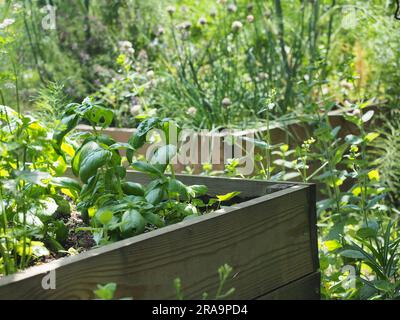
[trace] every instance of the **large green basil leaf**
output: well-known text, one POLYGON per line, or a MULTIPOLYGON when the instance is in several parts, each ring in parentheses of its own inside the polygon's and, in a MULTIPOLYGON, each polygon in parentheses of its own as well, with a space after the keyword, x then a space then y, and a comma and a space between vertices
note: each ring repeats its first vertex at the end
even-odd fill
POLYGON ((160 123, 160 119, 156 118, 150 118, 145 120, 140 124, 135 132, 131 137, 128 142, 129 144, 133 149, 133 150, 129 149, 127 151, 127 157, 129 162, 132 162, 133 155, 135 150, 137 150, 142 147, 145 143, 147 134, 152 130, 158 127, 160 123))
POLYGON ((95 217, 98 222, 100 222, 104 227, 104 225, 108 225, 112 220, 113 218, 114 212, 112 207, 103 207, 96 212, 95 217))
POLYGON ((132 164, 132 168, 138 171, 151 175, 159 177, 161 177, 163 176, 163 172, 161 171, 156 167, 146 162, 139 161, 132 164))
POLYGON ((98 142, 99 142, 108 146, 111 146, 115 144, 117 142, 114 139, 109 136, 105 135, 97 135, 99 136, 95 136, 94 139, 95 140, 98 142))
POLYGON ((73 173, 77 176, 79 176, 79 172, 82 161, 87 155, 95 150, 100 148, 99 144, 94 141, 88 139, 86 143, 86 140, 81 147, 77 151, 71 162, 72 164, 72 169, 73 173))
POLYGON ((145 212, 143 215, 143 216, 148 223, 153 225, 159 228, 160 228, 166 225, 165 224, 161 217, 158 215, 151 212, 145 212))
POLYGON ((99 105, 91 105, 91 107, 85 112, 84 117, 85 118, 93 124, 94 124, 103 128, 105 128, 111 125, 114 118, 114 112, 111 110, 103 107, 99 105))
POLYGON ((138 183, 130 182, 125 182, 122 184, 122 188, 125 194, 130 195, 138 196, 142 197, 145 195, 145 191, 142 185, 138 183))
POLYGON ((151 164, 155 166, 162 172, 164 172, 171 161, 176 155, 177 153, 177 147, 173 145, 165 145, 167 146, 160 147, 155 153, 150 162, 151 164))
POLYGON ((158 204, 163 200, 164 196, 164 189, 162 188, 156 188, 152 190, 151 190, 147 193, 145 197, 148 202, 153 205, 157 205, 158 204))
POLYGON ((66 177, 53 177, 50 183, 51 184, 54 186, 63 188, 70 189, 80 192, 81 190, 81 185, 74 179, 73 179, 66 177))
POLYGON ((207 194, 208 190, 207 186, 203 185, 193 185, 188 187, 187 188, 188 194, 193 198, 199 197, 207 194))
POLYGON ((146 137, 146 136, 149 132, 150 131, 155 128, 160 124, 160 119, 158 118, 151 118, 144 120, 138 127, 135 133, 135 136, 142 137, 146 137))
POLYGON ((187 198, 188 196, 188 191, 187 187, 183 183, 178 180, 174 179, 170 179, 168 185, 168 192, 171 194, 175 195, 179 195, 180 197, 187 198))
POLYGON ((146 221, 140 213, 136 210, 132 210, 134 209, 128 211, 123 214, 121 222, 122 224, 120 228, 122 233, 124 237, 128 237, 143 233, 145 229, 146 225, 146 221))
POLYGON ((86 149, 82 149, 80 157, 79 176, 84 183, 87 183, 90 178, 96 175, 98 169, 106 164, 111 160, 113 153, 98 146, 98 148, 92 149, 90 148, 86 149))
POLYGON ((54 141, 55 140, 57 148, 58 151, 62 151, 60 147, 64 137, 72 130, 77 126, 80 120, 80 119, 79 115, 75 114, 69 114, 64 117, 56 128, 53 137, 54 141))

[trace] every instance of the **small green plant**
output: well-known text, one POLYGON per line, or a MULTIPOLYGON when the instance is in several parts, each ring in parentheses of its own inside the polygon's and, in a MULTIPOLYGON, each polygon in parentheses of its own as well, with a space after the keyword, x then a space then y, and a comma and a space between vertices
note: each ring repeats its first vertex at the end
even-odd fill
POLYGON ((343 258, 354 262, 357 278, 360 283, 361 288, 359 292, 356 292, 358 297, 362 299, 400 299, 400 285, 398 264, 400 260, 400 239, 397 234, 396 225, 390 221, 387 224, 386 229, 373 220, 371 220, 365 224, 358 230, 354 241, 351 241, 338 252, 343 258))
MULTIPOLYGON (((297 161, 291 159, 296 152, 295 150, 289 150, 289 145, 283 144, 272 145, 269 143, 260 139, 256 139, 244 137, 243 140, 251 142, 255 146, 257 153, 253 154, 247 154, 254 162, 254 171, 249 178, 273 181, 285 181, 294 180, 301 176, 302 172, 299 171, 300 166, 297 161)), ((226 163, 224 172, 217 172, 209 170, 205 170, 204 173, 210 175, 224 174, 225 176, 247 178, 240 174, 238 168, 240 169, 241 159, 233 158, 235 159, 229 159, 227 165, 226 163)))
POLYGON ((94 294, 96 299, 101 300, 113 300, 117 289, 117 284, 113 283, 109 283, 105 285, 98 285, 96 290, 93 291, 94 294))
MULTIPOLYGON (((0 106, 0 138, 1 142, 0 151, 1 155, 0 164, 0 274, 9 275, 25 268, 42 258, 50 256, 50 252, 57 253, 64 250, 63 245, 68 235, 68 230, 63 220, 58 217, 68 215, 70 210, 69 202, 64 199, 62 195, 74 197, 80 190, 80 185, 76 181, 62 176, 67 169, 67 165, 63 158, 57 153, 52 144, 51 131, 44 126, 36 119, 31 116, 24 116, 5 106, 0 106)), ((68 146, 65 142, 62 146, 65 150, 68 146)))
POLYGON ((34 107, 35 113, 42 121, 46 120, 46 122, 51 123, 55 121, 61 117, 63 113, 62 108, 69 103, 69 99, 65 91, 65 87, 63 84, 55 82, 49 82, 39 90, 36 98, 35 99, 34 107))
MULTIPOLYGON (((235 293, 235 289, 232 288, 224 292, 225 285, 231 274, 233 270, 229 265, 225 264, 218 269, 219 281, 219 285, 213 300, 222 300, 226 299, 230 297, 235 293)), ((184 300, 184 295, 182 291, 182 283, 180 278, 176 278, 174 282, 175 289, 176 293, 177 300, 184 300)), ((211 300, 210 296, 208 292, 204 292, 202 296, 202 300, 211 300)))

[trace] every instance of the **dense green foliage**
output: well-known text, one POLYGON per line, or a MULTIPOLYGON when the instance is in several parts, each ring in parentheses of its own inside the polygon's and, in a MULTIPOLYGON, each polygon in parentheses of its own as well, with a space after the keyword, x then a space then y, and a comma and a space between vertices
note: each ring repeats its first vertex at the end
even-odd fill
MULTIPOLYGON (((0 137, 1 141, 0 176, 0 211, 1 215, 0 230, 1 237, 0 242, 0 274, 11 274, 30 265, 32 260, 51 255, 47 247, 55 251, 62 250, 67 237, 68 230, 61 216, 70 215, 70 204, 60 195, 64 193, 72 196, 80 191, 80 185, 76 181, 62 176, 67 169, 67 165, 63 158, 53 149, 51 131, 42 125, 34 118, 30 116, 22 116, 9 108, 0 105, 0 137)), ((64 149, 68 146, 64 144, 64 149)))
POLYGON ((393 17, 394 2, 376 0, 368 2, 333 0, 303 2, 293 1, 246 1, 211 3, 204 0, 193 6, 190 1, 89 1, 78 0, 72 4, 55 0, 48 3, 57 8, 54 28, 49 24, 52 11, 45 8, 46 1, 23 1, 19 3, 3 0, 2 16, 15 22, 3 30, 7 33, 2 43, 6 46, 1 90, 8 99, 2 104, 15 105, 17 96, 11 94, 13 90, 18 90, 20 99, 28 102, 37 95, 36 88, 41 85, 47 86, 48 81, 61 82, 70 100, 79 101, 91 93, 107 106, 118 111, 114 122, 119 126, 136 126, 135 116, 161 110, 167 117, 182 118, 191 125, 208 128, 231 125, 243 127, 264 120, 265 100, 273 96, 275 100, 274 117, 288 116, 288 112, 300 114, 307 110, 310 104, 327 95, 340 102, 350 99, 372 99, 397 101, 398 37, 395 31, 397 22, 393 17))
POLYGON ((128 144, 118 143, 111 138, 96 130, 96 126, 106 127, 111 124, 114 116, 112 111, 85 99, 82 104, 70 104, 54 130, 48 129, 32 116, 22 116, 8 107, 0 106, 0 137, 1 141, 0 184, 1 217, 0 242, 0 273, 7 275, 12 274, 29 266, 41 258, 53 255, 72 254, 76 252, 66 247, 69 234, 81 231, 88 231, 93 234, 93 239, 96 245, 103 245, 205 214, 220 208, 222 203, 230 200, 240 194, 236 192, 211 198, 206 202, 199 198, 207 194, 207 187, 200 185, 186 186, 175 177, 173 167, 170 163, 177 153, 177 147, 171 144, 158 148, 149 161, 133 161, 135 152, 146 143, 146 135, 153 129, 169 130, 173 124, 168 119, 148 118, 142 122, 128 144), (67 226, 71 210, 70 203, 73 199, 86 225, 71 231, 67 226), (124 180, 129 166, 150 176, 151 181, 147 186, 124 180), (76 141, 71 141, 72 137, 66 137, 84 118, 93 125, 94 133, 81 135, 76 141), (81 182, 63 176, 67 169, 67 162, 81 182), (119 150, 127 150, 129 163, 123 163, 119 150), (173 173, 170 177, 166 175, 167 168, 173 173))
POLYGON ((149 161, 133 161, 135 152, 145 145, 147 135, 151 130, 158 129, 168 131, 173 124, 167 119, 149 118, 143 121, 128 143, 118 143, 111 138, 95 130, 96 126, 106 127, 112 123, 113 112, 86 99, 81 105, 75 104, 68 106, 63 118, 54 135, 60 150, 65 136, 83 119, 90 121, 94 129, 94 134, 83 135, 83 142, 76 151, 71 161, 72 172, 80 179, 83 185, 78 201, 78 208, 87 222, 91 224, 91 228, 84 228, 93 232, 96 243, 102 245, 142 233, 150 228, 158 228, 192 218, 208 212, 212 209, 214 203, 227 201, 238 194, 219 196, 215 199, 210 199, 207 204, 196 198, 207 195, 207 187, 200 185, 187 186, 175 178, 173 166, 170 161, 177 155, 177 146, 170 144, 157 148, 149 161), (120 155, 119 150, 126 150, 130 167, 151 176, 151 182, 146 186, 134 182, 126 181, 127 168, 120 155), (170 177, 166 175, 167 168, 173 173, 170 177), (201 211, 203 207, 207 209, 201 211))

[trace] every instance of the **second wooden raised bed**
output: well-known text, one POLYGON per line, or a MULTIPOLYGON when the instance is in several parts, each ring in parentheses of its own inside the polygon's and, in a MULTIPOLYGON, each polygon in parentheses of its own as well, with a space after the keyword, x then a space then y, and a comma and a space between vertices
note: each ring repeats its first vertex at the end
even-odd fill
MULTIPOLYGON (((187 166, 191 168, 193 174, 197 174, 203 172, 203 165, 208 163, 207 159, 212 152, 217 161, 212 164, 212 171, 223 171, 230 158, 234 157, 235 152, 239 152, 239 157, 245 156, 245 154, 240 154, 240 149, 245 147, 247 142, 241 139, 245 137, 254 138, 264 141, 269 134, 271 145, 289 144, 292 149, 301 144, 312 136, 312 126, 299 120, 287 120, 279 122, 273 122, 268 126, 263 126, 253 129, 229 131, 220 133, 212 133, 212 137, 220 141, 215 148, 212 146, 210 140, 205 139, 206 145, 199 139, 197 143, 196 158, 197 161, 190 160, 190 164, 184 164, 179 161, 175 166, 175 172, 184 172, 187 166), (224 144, 225 138, 227 142, 236 139, 236 149, 228 143, 224 144)), ((333 127, 340 126, 342 129, 340 135, 343 137, 349 134, 356 134, 358 129, 344 119, 342 110, 338 110, 329 113, 330 122, 333 127)), ((136 129, 128 128, 107 128, 102 132, 119 142, 127 143, 130 138, 136 131, 136 129)), ((92 127, 85 125, 80 125, 76 128, 82 132, 92 132, 92 127)), ((254 155, 258 153, 263 155, 265 151, 254 145, 254 155)), ((148 148, 144 147, 138 151, 138 154, 146 156, 148 148)), ((210 137, 211 133, 203 133, 198 136, 210 137)), ((250 157, 253 156, 250 147, 250 157)), ((246 176, 251 175, 253 172, 244 175, 246 176)))

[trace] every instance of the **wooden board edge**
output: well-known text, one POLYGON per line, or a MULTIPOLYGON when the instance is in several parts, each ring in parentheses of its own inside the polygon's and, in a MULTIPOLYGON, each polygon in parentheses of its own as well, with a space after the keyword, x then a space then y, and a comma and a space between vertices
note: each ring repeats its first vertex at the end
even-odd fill
POLYGON ((313 258, 314 270, 317 271, 320 269, 319 255, 318 240, 317 214, 317 209, 316 205, 317 197, 317 184, 309 184, 309 194, 308 192, 309 200, 308 198, 309 206, 309 214, 310 236, 310 241, 312 254, 313 258))

